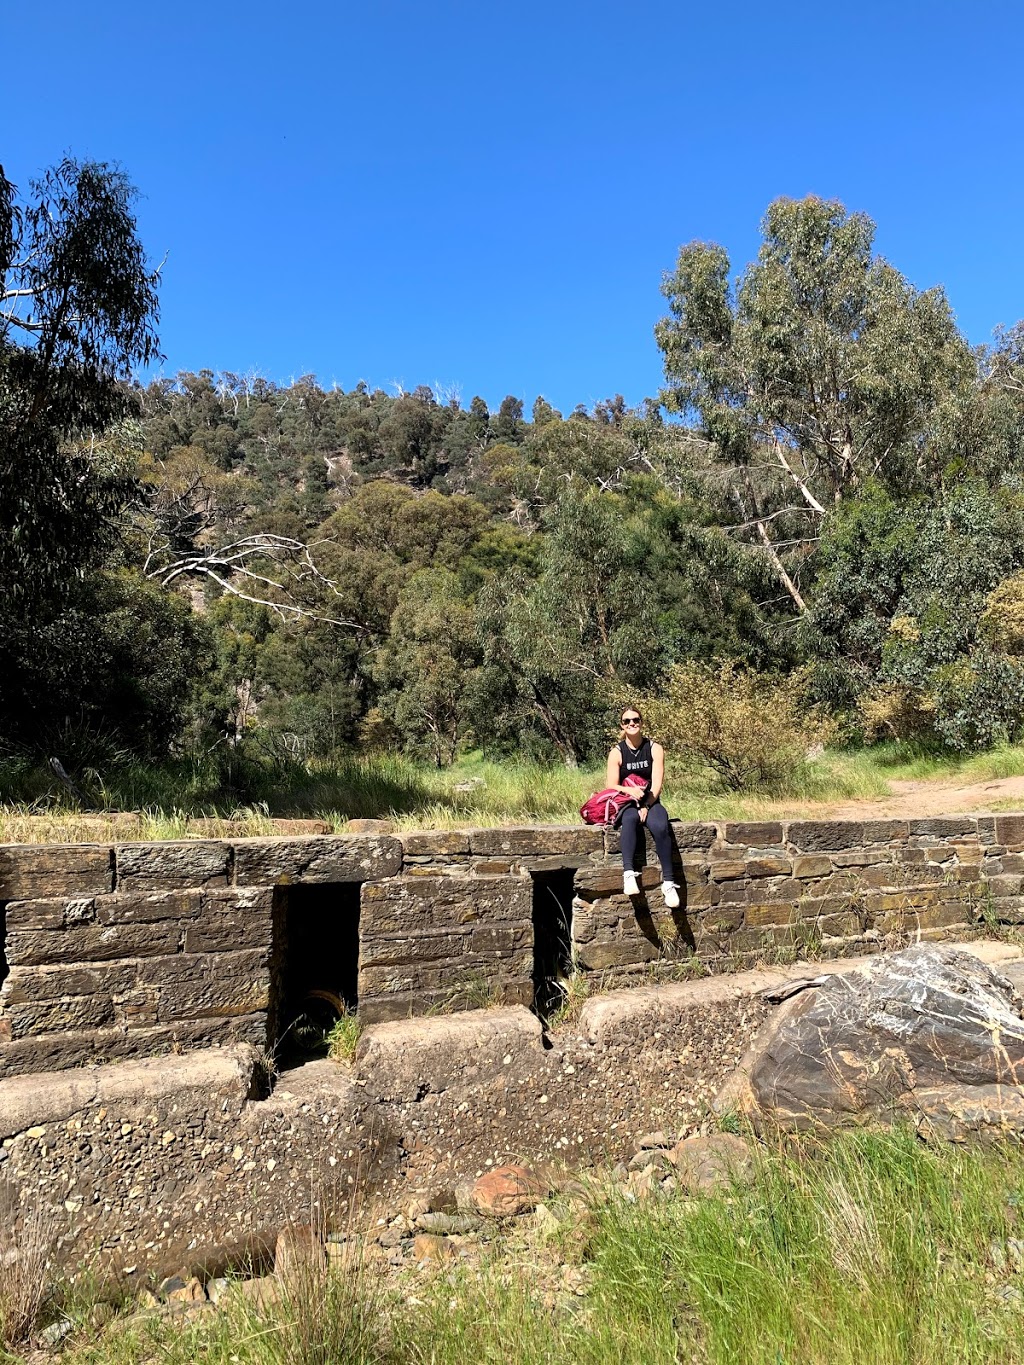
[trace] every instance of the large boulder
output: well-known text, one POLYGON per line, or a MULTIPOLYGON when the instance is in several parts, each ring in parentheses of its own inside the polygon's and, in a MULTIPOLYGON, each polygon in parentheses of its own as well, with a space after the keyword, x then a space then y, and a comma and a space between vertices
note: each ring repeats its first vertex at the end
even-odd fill
POLYGON ((1024 1133, 1024 1025, 1020 998, 1010 981, 968 953, 929 945, 875 958, 863 968, 827 978, 783 1003, 714 1102, 716 1110, 744 1112, 756 1125, 790 1129, 910 1118, 923 1128, 955 1138, 983 1129, 1024 1133))

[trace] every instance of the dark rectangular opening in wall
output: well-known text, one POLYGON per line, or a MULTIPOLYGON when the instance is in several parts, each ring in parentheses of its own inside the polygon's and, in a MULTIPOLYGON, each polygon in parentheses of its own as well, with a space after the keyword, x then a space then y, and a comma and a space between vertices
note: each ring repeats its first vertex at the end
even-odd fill
POLYGON ((566 982, 572 971, 572 909, 575 871, 571 868, 532 873, 533 899, 532 914, 534 937, 534 971, 533 976, 535 1011, 543 1019, 549 1018, 563 1002, 566 982))
POLYGON ((279 886, 275 892, 271 1035, 275 1039, 278 1066, 293 1066, 327 1052, 327 1035, 342 1014, 356 1012, 359 951, 360 882, 279 886))

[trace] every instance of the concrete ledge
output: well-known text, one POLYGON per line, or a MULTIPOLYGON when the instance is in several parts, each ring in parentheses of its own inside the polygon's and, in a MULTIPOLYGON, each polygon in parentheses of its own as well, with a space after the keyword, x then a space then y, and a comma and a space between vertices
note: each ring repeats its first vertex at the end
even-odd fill
POLYGON ((157 1100, 175 1093, 200 1091, 205 1097, 216 1096, 238 1102, 254 1096, 255 1050, 245 1044, 232 1047, 203 1050, 184 1056, 168 1056, 79 1070, 21 1076, 0 1081, 0 1138, 8 1138, 31 1127, 60 1122, 86 1107, 138 1099, 157 1100))
MULTIPOLYGON (((611 991, 588 1000, 582 1008, 577 1030, 589 1043, 606 1044, 624 1037, 636 1037, 637 1031, 677 1025, 682 1017, 718 1004, 736 1002, 776 989, 796 980, 852 971, 872 961, 871 957, 859 956, 820 962, 798 961, 790 965, 760 968, 732 975, 722 975, 691 982, 611 991)), ((946 942, 941 946, 969 953, 998 970, 1005 967, 1014 984, 1018 985, 1017 963, 1024 969, 1024 951, 1015 945, 989 940, 975 940, 968 942, 946 942)))
POLYGON ((408 1101, 502 1073, 526 1051, 543 1056, 542 1025, 526 1007, 514 1007, 465 1011, 458 1014, 397 1021, 371 1026, 364 1031, 356 1055, 356 1081, 380 1100, 408 1101))

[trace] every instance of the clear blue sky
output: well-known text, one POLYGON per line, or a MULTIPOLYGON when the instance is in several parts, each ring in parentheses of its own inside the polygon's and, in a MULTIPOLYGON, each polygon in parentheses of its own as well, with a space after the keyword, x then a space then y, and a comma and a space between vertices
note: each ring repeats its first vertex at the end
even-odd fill
POLYGON ((508 391, 530 403, 539 391, 564 410, 621 391, 632 404, 657 390, 662 372, 651 329, 663 310, 658 284, 684 241, 721 241, 738 271, 757 251, 759 218, 777 194, 835 196, 876 219, 879 249, 920 287, 943 283, 964 331, 974 343, 1024 316, 1021 78, 1024 16, 1018 4, 913 3, 719 3, 439 0, 363 0, 142 5, 115 0, 6 4, 0 22, 4 67, 0 160, 17 184, 65 152, 122 163, 141 190, 140 233, 154 259, 165 254, 161 336, 167 369, 257 369, 277 381, 313 371, 327 384, 451 383, 494 404, 508 391))

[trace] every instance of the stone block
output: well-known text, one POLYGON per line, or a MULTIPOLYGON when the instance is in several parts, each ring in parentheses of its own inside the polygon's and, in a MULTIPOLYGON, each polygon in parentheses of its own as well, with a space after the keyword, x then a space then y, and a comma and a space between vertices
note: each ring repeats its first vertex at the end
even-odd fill
POLYGON ((157 1006, 157 1022, 165 1023, 202 1018, 227 1018, 255 1014, 269 1009, 270 978, 268 968, 253 961, 250 953, 235 954, 219 954, 207 960, 207 969, 198 983, 168 983, 160 985, 157 1006))
POLYGON ((0 990, 0 1002, 9 1005, 55 1000, 63 996, 85 996, 95 994, 119 995, 130 989, 136 978, 136 964, 132 962, 122 963, 115 962, 91 965, 21 966, 12 967, 0 990))
POLYGON ((994 898, 1013 897, 1020 895, 1024 886, 1024 878, 1020 875, 999 875, 986 878, 985 884, 988 894, 994 898))
POLYGON ((966 907, 960 904, 950 903, 945 903, 920 910, 919 921, 922 928, 928 929, 961 926, 971 922, 971 918, 966 907))
POLYGON ((750 901, 773 902, 795 902, 806 889, 806 884, 791 877, 780 876, 757 881, 750 888, 749 897, 750 901))
POLYGON ((191 920, 197 918, 201 911, 201 894, 198 889, 186 891, 156 892, 145 894, 117 894, 95 900, 95 918, 101 924, 155 923, 164 920, 191 920))
POLYGON ((508 861, 492 859, 482 859, 472 863, 472 871, 475 876, 502 876, 511 874, 513 865, 508 861))
POLYGON ((910 821, 910 836, 915 837, 927 837, 941 839, 949 839, 964 835, 977 834, 977 824, 972 816, 955 816, 953 817, 934 817, 910 821))
POLYGON ((175 1049, 220 1046, 237 1042, 265 1048, 268 1040, 266 1014, 259 1014, 217 1019, 184 1020, 176 1023, 126 1032, 121 1028, 75 1031, 35 1036, 13 1042, 0 1050, 0 1076, 9 1077, 153 1056, 175 1049))
POLYGON ((718 895, 717 904, 743 904, 752 899, 757 900, 761 899, 760 889, 752 890, 745 879, 737 879, 724 881, 716 884, 718 895))
POLYGON ((578 966, 585 971, 601 971, 611 968, 633 964, 653 961, 662 956, 662 950, 638 934, 628 939, 622 939, 612 942, 596 942, 580 945, 577 955, 578 966))
POLYGON ((622 889, 623 873, 621 867, 609 867, 601 868, 595 867, 582 869, 577 872, 574 881, 575 892, 585 900, 592 900, 606 895, 619 893, 622 889))
POLYGON ((709 875, 712 880, 720 883, 727 880, 735 880, 745 877, 747 865, 743 859, 713 859, 709 864, 709 875))
POLYGON ((837 868, 863 868, 873 866, 884 865, 892 863, 894 850, 887 847, 876 847, 868 849, 861 849, 835 853, 832 857, 833 865, 837 868))
POLYGON ((820 917, 815 923, 815 927, 822 936, 834 938, 846 938, 858 935, 863 931, 860 916, 852 911, 846 911, 820 917))
MULTIPOLYGON (((65 925, 65 899, 43 899, 39 900, 18 901, 8 904, 6 910, 6 926, 8 931, 25 929, 38 930, 63 929, 65 925)), ((95 898, 89 898, 85 903, 95 908, 95 898)))
POLYGON ((65 996, 67 997, 9 1006, 7 1013, 13 1040, 46 1033, 99 1028, 113 1024, 114 1010, 112 997, 105 995, 65 996))
POLYGON ((787 842, 800 851, 806 853, 849 850, 859 848, 863 841, 863 823, 852 821, 793 821, 786 826, 787 842))
POLYGON ((700 823, 684 823, 670 819, 670 829, 675 847, 681 852, 685 850, 709 850, 718 838, 718 830, 714 824, 700 823))
POLYGON ((721 838, 723 843, 734 845, 743 845, 753 848, 761 848, 781 846, 783 839, 783 825, 779 822, 725 822, 721 827, 721 838))
POLYGON ((184 949, 185 954, 196 953, 227 952, 249 949, 269 948, 271 942, 274 893, 271 888, 247 888, 229 891, 203 894, 199 916, 185 926, 184 949))
POLYGON ((829 857, 821 855, 795 855, 792 859, 792 871, 795 878, 804 879, 817 878, 829 875, 832 870, 832 862, 829 857))
POLYGON ((382 835, 337 835, 300 839, 255 839, 239 840, 234 843, 234 881, 237 886, 247 886, 304 883, 361 882, 395 876, 401 871, 404 847, 397 837, 382 835))
POLYGON ((480 925, 472 927, 468 941, 468 952, 485 957, 497 957, 519 952, 532 952, 534 944, 533 925, 480 925))
POLYGON ((415 856, 442 857, 455 854, 468 855, 470 851, 469 830, 454 830, 452 831, 422 831, 402 833, 399 837, 405 856, 415 856))
POLYGON ((113 888, 113 854, 108 846, 85 844, 66 845, 0 845, 0 901, 32 900, 55 897, 88 896, 110 893, 113 888))
POLYGON ((695 932, 721 937, 731 934, 743 924, 746 907, 732 906, 714 907, 699 917, 695 926, 695 932))
POLYGON ((459 959, 468 951, 469 931, 464 929, 456 932, 418 934, 414 937, 372 940, 360 955, 360 967, 365 968, 376 966, 415 968, 417 964, 426 964, 441 960, 459 959))
POLYGON ((500 829, 474 829, 469 832, 471 854, 479 856, 498 857, 505 855, 512 857, 540 857, 571 854, 586 855, 602 850, 604 842, 603 828, 588 826, 525 826, 500 829))
POLYGON ((361 893, 360 939, 363 951, 376 936, 395 937, 414 931, 444 930, 476 922, 532 922, 532 884, 527 877, 486 878, 482 877, 439 877, 399 878, 364 884, 361 893))
POLYGON ((910 836, 909 820, 890 819, 888 820, 867 820, 863 822, 863 841, 868 844, 876 844, 904 841, 910 836))
POLYGON ((743 915, 743 923, 745 927, 753 927, 785 925, 795 921, 797 917, 794 907, 780 903, 771 904, 752 904, 745 907, 743 915))
POLYGON ((746 875, 751 878, 760 878, 780 876, 784 875, 788 877, 792 871, 792 861, 786 857, 761 857, 747 860, 745 865, 746 875))
POLYGON ((116 873, 116 889, 122 894, 152 891, 186 889, 229 884, 230 877, 231 850, 227 842, 194 840, 192 841, 124 844, 115 847, 116 873))
POLYGON ((174 921, 154 924, 104 926, 90 924, 59 932, 44 930, 18 930, 7 934, 7 960, 12 965, 33 966, 62 963, 84 963, 134 957, 154 957, 178 952, 182 927, 174 921))

